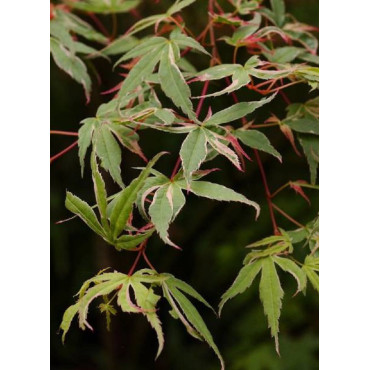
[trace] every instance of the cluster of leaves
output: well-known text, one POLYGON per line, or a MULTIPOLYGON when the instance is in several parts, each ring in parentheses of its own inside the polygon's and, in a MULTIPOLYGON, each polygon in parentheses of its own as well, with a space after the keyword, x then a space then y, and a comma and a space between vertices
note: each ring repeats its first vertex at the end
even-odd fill
POLYGON ((319 291, 318 278, 319 259, 316 253, 318 249, 317 230, 318 219, 313 222, 313 225, 308 225, 307 228, 295 230, 290 232, 280 229, 281 235, 273 235, 248 245, 247 248, 263 248, 262 250, 258 249, 249 252, 243 262, 244 266, 240 271, 232 286, 223 294, 219 308, 220 312, 227 301, 235 296, 244 292, 253 282, 257 275, 261 272, 261 276, 259 288, 261 301, 268 320, 268 324, 271 331, 271 335, 275 338, 276 350, 279 353, 279 344, 278 340, 279 326, 279 321, 282 304, 282 300, 284 293, 276 270, 276 266, 289 273, 297 280, 297 292, 305 292, 308 279, 316 290, 319 291), (307 255, 303 263, 296 261, 292 256, 294 249, 293 245, 301 242, 306 239, 311 246, 315 237, 315 245, 312 249, 311 253, 307 255))
MULTIPOLYGON (((177 14, 197 0, 178 0, 165 12, 142 19, 130 27, 124 35, 112 41, 71 11, 110 14, 130 11, 138 5, 139 0, 75 0, 51 9, 51 51, 56 64, 82 85, 89 101, 92 83, 87 68, 92 58, 120 56, 115 65, 128 70, 123 81, 111 90, 115 97, 99 107, 94 117, 84 119, 78 133, 79 158, 83 175, 86 153, 91 146, 91 166, 96 203, 93 207, 67 191, 66 208, 80 218, 97 234, 118 250, 137 251, 141 256, 149 239, 155 231, 166 244, 179 248, 169 237, 169 227, 183 208, 188 192, 214 200, 239 202, 255 208, 257 218, 261 207, 246 196, 222 185, 201 180, 215 169, 201 169, 202 165, 221 154, 241 172, 245 167, 244 159, 251 159, 246 151, 252 150, 256 155, 261 151, 283 160, 261 128, 277 126, 289 141, 297 154, 302 155, 296 144, 297 138, 309 165, 311 185, 300 180, 283 185, 280 191, 288 185, 309 201, 302 188, 307 187, 316 188, 318 161, 318 97, 313 97, 303 103, 288 103, 286 117, 280 118, 273 114, 261 125, 246 119, 262 106, 266 107, 286 87, 302 83, 308 85, 313 96, 318 88, 318 46, 313 27, 300 23, 286 13, 283 0, 270 0, 270 7, 264 6, 262 0, 228 0, 229 13, 223 10, 216 0, 209 0, 209 24, 199 37, 194 37, 177 14), (157 130, 172 134, 186 135, 179 150, 179 159, 170 177, 154 169, 154 165, 164 153, 158 153, 149 163, 139 145, 141 130, 157 130), (128 186, 124 185, 121 175, 122 146, 139 156, 148 164, 128 186), (201 119, 201 110, 205 99, 218 97, 229 93, 234 99, 234 104, 214 113, 210 105, 205 117, 201 119), (217 42, 225 43, 234 49, 233 63, 223 63, 217 50, 214 28, 228 29, 232 35, 220 37, 217 42), (210 67, 199 72, 185 57, 190 51, 210 60, 210 67), (241 89, 249 89, 268 96, 255 101, 238 101, 235 93, 241 89), (105 169, 120 188, 119 192, 108 197, 104 180, 99 168, 105 169), (133 211, 136 206, 147 224, 138 228, 133 225, 133 211), (209 94, 208 87, 216 80, 226 80, 227 87, 209 94), (203 84, 202 94, 194 97, 190 87, 197 82, 203 84), (79 36, 104 46, 99 50, 79 41, 79 36), (137 37, 138 33, 151 27, 155 29, 152 36, 137 37), (239 48, 244 48, 250 56, 244 61, 237 57, 239 48), (210 34, 211 54, 207 49, 206 34, 210 34), (216 2, 219 13, 213 10, 216 2)), ((74 316, 78 313, 80 328, 90 327, 86 320, 89 305, 94 298, 102 297, 100 308, 106 315, 109 327, 110 316, 117 313, 111 303, 117 296, 117 304, 124 312, 143 313, 157 334, 159 345, 158 356, 162 349, 164 339, 156 308, 160 296, 153 291, 161 287, 163 296, 171 306, 171 314, 182 322, 190 334, 207 342, 216 353, 223 367, 223 360, 203 320, 184 293, 210 306, 192 287, 168 274, 159 274, 152 269, 128 273, 104 272, 83 283, 77 302, 66 311, 61 326, 65 335, 74 316)), ((278 351, 279 320, 283 293, 276 266, 294 276, 298 285, 297 292, 305 292, 308 279, 318 291, 318 219, 292 232, 274 228, 275 234, 248 246, 256 249, 247 254, 244 265, 230 289, 221 297, 220 312, 225 302, 246 290, 261 271, 260 298, 278 351), (298 243, 311 249, 302 263, 295 260, 293 245, 298 243)), ((271 194, 266 195, 271 207, 271 194)))
POLYGON ((157 313, 157 304, 161 297, 153 291, 161 287, 162 297, 166 299, 170 306, 170 313, 172 317, 181 321, 190 335, 209 344, 219 358, 222 368, 224 367, 223 360, 210 332, 199 313, 186 295, 194 298, 213 310, 206 300, 188 284, 167 273, 160 274, 150 269, 142 269, 131 275, 115 272, 107 272, 103 271, 89 280, 85 281, 78 293, 78 301, 65 311, 61 327, 63 334, 63 341, 74 317, 78 315, 80 329, 92 328, 87 321, 87 317, 89 306, 93 300, 102 296, 104 301, 99 307, 100 311, 106 315, 108 329, 109 328, 110 316, 115 315, 117 311, 112 303, 116 298, 116 302, 122 312, 133 313, 140 313, 144 315, 157 334, 158 344, 157 358, 163 349, 164 339, 161 323, 157 313))

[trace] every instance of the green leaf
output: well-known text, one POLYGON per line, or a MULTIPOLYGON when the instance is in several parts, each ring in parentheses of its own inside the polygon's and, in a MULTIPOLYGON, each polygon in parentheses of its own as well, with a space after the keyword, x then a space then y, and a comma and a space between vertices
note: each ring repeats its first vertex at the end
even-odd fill
POLYGON ((99 0, 101 1, 93 0, 88 0, 72 1, 67 1, 68 5, 76 9, 82 10, 88 12, 107 14, 116 13, 124 13, 136 7, 140 2, 140 0, 99 0))
POLYGON ((191 37, 189 37, 179 32, 178 33, 179 29, 177 29, 171 33, 170 38, 171 40, 181 47, 189 47, 207 55, 211 56, 211 54, 197 41, 191 37))
POLYGON ((221 301, 219 305, 219 315, 220 315, 223 307, 226 302, 237 295, 243 293, 246 289, 250 287, 254 280, 257 275, 261 269, 262 265, 262 260, 258 260, 254 262, 244 266, 240 271, 237 277, 231 286, 222 296, 221 301))
POLYGON ((312 90, 318 89, 319 83, 319 69, 318 67, 314 67, 303 65, 298 65, 295 70, 294 72, 294 76, 300 80, 302 80, 307 83, 311 86, 312 90))
POLYGON ((92 135, 96 126, 97 119, 93 118, 88 118, 80 122, 84 125, 79 129, 78 133, 78 137, 79 157, 81 169, 81 175, 83 178, 84 166, 84 162, 86 154, 88 148, 91 144, 92 139, 92 135))
POLYGON ((182 144, 180 151, 180 155, 182 162, 182 166, 184 170, 185 179, 189 182, 190 177, 192 173, 198 169, 206 157, 207 153, 207 141, 205 133, 203 129, 199 127, 189 133, 182 144))
POLYGON ((120 237, 114 242, 114 246, 115 246, 117 250, 130 250, 136 247, 151 236, 153 234, 154 230, 155 229, 150 229, 150 230, 144 233, 140 233, 135 235, 124 235, 120 237))
POLYGON ((114 66, 118 65, 124 61, 135 58, 143 56, 150 52, 154 50, 160 50, 164 47, 167 42, 167 39, 163 37, 150 37, 140 42, 132 49, 126 53, 116 62, 114 66))
POLYGON ((247 245, 247 248, 257 247, 269 245, 275 243, 285 242, 289 242, 289 240, 283 235, 272 235, 274 236, 270 236, 256 242, 247 245))
POLYGON ((132 26, 127 34, 128 35, 132 35, 136 33, 153 25, 158 24, 162 21, 166 19, 167 15, 165 14, 157 14, 141 19, 132 26))
POLYGON ((148 164, 138 177, 132 181, 130 185, 121 192, 118 196, 110 217, 111 225, 113 236, 115 238, 123 231, 126 225, 133 208, 133 205, 137 197, 138 193, 144 184, 145 180, 150 174, 151 169, 157 161, 165 152, 161 152, 154 157, 148 164))
POLYGON ((175 182, 170 185, 171 189, 172 196, 173 210, 172 221, 176 218, 178 214, 181 210, 185 204, 186 200, 181 188, 176 182, 175 182))
POLYGON ((313 64, 319 65, 319 56, 312 54, 309 52, 302 52, 298 57, 299 59, 313 64))
POLYGON ((169 224, 172 219, 173 211, 173 204, 171 188, 168 184, 159 188, 156 192, 153 199, 152 203, 149 208, 149 213, 151 220, 155 227, 159 235, 164 242, 177 248, 178 248, 174 243, 169 240, 168 233, 169 224))
POLYGON ((104 181, 98 169, 97 161, 96 160, 96 156, 94 152, 92 152, 91 157, 91 166, 93 178, 95 196, 98 207, 100 213, 101 219, 102 224, 106 232, 109 233, 109 225, 107 217, 107 195, 104 181))
POLYGON ((141 58, 130 71, 123 83, 119 92, 119 99, 121 100, 129 93, 133 90, 137 88, 142 82, 146 78, 151 75, 155 67, 159 61, 161 56, 161 49, 157 48, 148 53, 141 58))
POLYGON ((176 0, 176 2, 168 9, 167 14, 170 15, 171 15, 179 11, 195 2, 197 0, 176 0))
POLYGON ((181 108, 183 112, 187 114, 192 120, 196 120, 196 118, 190 98, 191 92, 180 70, 176 64, 174 54, 173 47, 170 43, 163 51, 159 68, 159 78, 162 90, 173 102, 177 107, 181 108))
POLYGON ((258 204, 248 199, 242 194, 238 193, 233 190, 221 185, 209 182, 203 181, 192 181, 190 187, 190 191, 199 196, 217 200, 222 201, 234 201, 243 203, 251 206, 256 209, 256 217, 258 217, 260 210, 260 208, 258 204))
POLYGON ((57 17, 50 21, 50 34, 53 38, 50 40, 57 40, 63 46, 67 49, 71 51, 72 55, 76 53, 74 40, 70 33, 68 26, 67 28, 64 21, 58 17, 57 17))
POLYGON ((155 191, 161 186, 165 184, 170 182, 168 178, 164 176, 157 176, 153 177, 148 177, 143 186, 139 192, 137 197, 136 204, 140 213, 143 218, 149 221, 149 218, 146 212, 146 210, 145 206, 146 200, 149 194, 155 191))
POLYGON ((80 58, 75 55, 69 50, 65 47, 57 39, 50 37, 50 49, 54 60, 56 64, 76 81, 82 85, 84 89, 86 98, 89 103, 90 98, 91 86, 91 80, 87 72, 87 68, 80 58))
MULTIPOLYGON (((213 349, 220 361, 222 370, 224 369, 224 362, 222 357, 214 341, 212 336, 202 318, 199 313, 190 301, 176 288, 172 286, 172 290, 170 287, 169 289, 171 296, 176 300, 187 319, 194 328, 199 334, 209 345, 213 349)), ((168 285, 165 281, 162 285, 168 285)))
POLYGON ((308 233, 307 229, 303 228, 299 228, 299 229, 287 231, 287 235, 288 234, 290 238, 292 243, 295 244, 300 242, 304 240, 308 237, 309 233, 308 233))
POLYGON ((204 129, 207 139, 207 141, 211 146, 214 149, 220 154, 226 157, 238 170, 242 171, 238 155, 231 149, 225 144, 222 142, 225 142, 225 138, 223 136, 219 135, 214 132, 207 129, 204 129))
POLYGON ((237 69, 238 70, 242 66, 238 64, 222 64, 220 65, 214 66, 204 70, 200 72, 196 75, 200 81, 215 80, 224 78, 233 75, 237 69))
POLYGON ((133 130, 120 124, 114 123, 109 124, 109 128, 123 146, 132 152, 138 155, 145 161, 147 160, 140 147, 138 142, 139 140, 139 135, 133 130))
POLYGON ((131 280, 134 280, 139 279, 137 280, 143 283, 148 283, 156 285, 161 285, 163 281, 166 281, 169 277, 165 274, 159 274, 155 271, 150 269, 142 269, 137 271, 132 275, 131 280))
POLYGON ((297 132, 304 133, 319 135, 319 121, 315 119, 303 118, 301 119, 297 119, 291 120, 287 119, 283 121, 283 123, 288 125, 293 130, 297 132))
POLYGON ((87 203, 71 193, 67 192, 65 203, 66 208, 70 211, 75 214, 79 217, 96 233, 104 238, 105 237, 105 233, 96 216, 92 209, 87 203))
POLYGON ((99 283, 111 280, 116 278, 119 274, 123 279, 126 275, 121 273, 115 272, 103 272, 107 270, 108 269, 103 269, 95 276, 85 281, 76 295, 78 295, 80 299, 81 298, 83 297, 86 292, 90 287, 91 283, 95 285, 99 283))
POLYGON ((134 37, 126 35, 123 36, 119 38, 118 38, 112 42, 107 46, 100 51, 105 55, 113 55, 122 54, 132 49, 137 45, 139 41, 134 37))
POLYGON ((120 167, 121 161, 121 151, 120 147, 111 132, 107 124, 103 124, 98 128, 96 129, 94 135, 93 140, 97 156, 98 156, 101 161, 102 167, 109 172, 112 177, 114 181, 122 187, 124 187, 121 177, 121 171, 120 167))
POLYGON ((316 271, 319 271, 319 259, 318 257, 314 257, 309 255, 305 258, 305 262, 302 268, 314 288, 318 293, 319 291, 319 277, 316 271))
POLYGON ((287 242, 280 242, 282 243, 275 244, 265 249, 259 250, 253 250, 252 252, 248 253, 243 262, 243 264, 248 264, 257 259, 261 259, 261 258, 273 256, 288 252, 289 253, 293 252, 292 251, 292 247, 291 243, 287 242))
POLYGON ((92 53, 100 54, 98 53, 100 52, 95 49, 80 42, 74 42, 74 49, 76 53, 87 54, 94 54, 92 53))
POLYGON ((276 95, 276 93, 267 98, 264 98, 259 101, 249 102, 244 102, 238 103, 230 107, 216 113, 203 123, 207 126, 218 125, 231 122, 246 116, 247 114, 251 113, 258 108, 271 101, 276 95))
POLYGON ((156 332, 159 346, 156 356, 157 359, 163 349, 164 343, 164 338, 161 323, 155 311, 156 305, 160 298, 160 296, 156 295, 150 287, 150 289, 146 288, 143 284, 139 283, 131 283, 134 290, 136 300, 139 306, 146 311, 144 314, 150 324, 156 332), (155 312, 148 312, 153 311, 155 312))
POLYGON ((111 317, 112 314, 113 316, 117 314, 117 310, 113 307, 113 305, 109 303, 108 296, 103 296, 104 303, 102 303, 99 305, 99 309, 101 313, 105 313, 106 318, 107 330, 110 331, 111 317))
POLYGON ((282 258, 277 256, 273 256, 272 258, 274 262, 280 266, 283 270, 289 273, 296 279, 298 287, 297 288, 297 292, 302 291, 305 289, 306 285, 306 279, 305 274, 302 270, 296 263, 291 260, 287 258, 282 258))
POLYGON ((234 46, 238 46, 239 44, 243 44, 243 41, 248 37, 252 35, 257 31, 260 26, 262 17, 259 13, 255 12, 254 16, 252 20, 248 21, 248 24, 240 27, 234 32, 231 38, 229 37, 223 37, 224 40, 229 44, 234 46))
POLYGON ((214 97, 222 95, 226 93, 230 93, 239 89, 247 85, 251 80, 249 71, 244 69, 242 66, 238 66, 240 67, 233 73, 232 78, 232 83, 224 89, 220 91, 213 93, 201 96, 196 97, 196 98, 209 97, 214 97))
POLYGON ((260 150, 275 156, 281 163, 282 159, 280 153, 272 146, 269 140, 261 131, 255 130, 250 129, 248 130, 237 130, 234 132, 236 137, 240 139, 244 144, 254 149, 260 150))
POLYGON ((294 47, 290 46, 287 46, 283 47, 277 48, 268 52, 263 53, 270 62, 275 63, 289 63, 291 62, 299 56, 305 50, 302 48, 294 47))
MULTIPOLYGON (((140 313, 140 308, 135 306, 128 301, 127 297, 131 296, 130 295, 130 291, 129 290, 131 285, 129 283, 125 282, 124 283, 118 292, 117 297, 117 302, 123 312, 134 313, 140 313)), ((129 279, 126 280, 129 281, 129 279)))
POLYGON ((272 10, 274 14, 274 19, 277 25, 277 26, 282 27, 285 21, 285 4, 284 0, 270 0, 272 10))
POLYGON ((318 46, 318 41, 316 37, 312 34, 310 32, 304 31, 299 30, 289 29, 289 27, 284 27, 284 32, 293 40, 298 42, 312 55, 311 53, 316 53, 318 46))
POLYGON ((103 295, 107 295, 114 291, 121 285, 125 278, 122 277, 122 274, 118 274, 115 278, 98 284, 94 286, 87 290, 83 297, 79 300, 79 324, 80 328, 84 330, 86 325, 89 329, 93 329, 92 328, 87 321, 88 308, 91 302, 96 298, 103 295))
POLYGON ((170 290, 174 287, 178 289, 196 299, 202 303, 213 311, 215 311, 214 310, 210 304, 193 288, 190 285, 183 281, 174 277, 173 275, 167 274, 166 275, 170 277, 166 280, 166 284, 169 286, 170 290))
POLYGON ((282 300, 284 293, 281 287, 279 278, 272 257, 267 257, 262 259, 262 271, 260 285, 260 297, 264 310, 266 317, 267 315, 268 325, 271 330, 271 334, 275 339, 275 344, 276 350, 279 354, 279 344, 278 340, 279 326, 279 321, 282 304, 282 300))
POLYGON ((98 32, 88 23, 84 21, 80 18, 70 12, 65 11, 61 9, 57 9, 57 14, 55 19, 62 19, 64 27, 73 32, 84 37, 85 39, 102 43, 106 43, 108 41, 107 37, 102 34, 98 32))
POLYGON ((162 284, 163 294, 165 298, 166 298, 172 309, 172 310, 169 311, 170 315, 175 319, 180 319, 189 334, 195 338, 202 341, 203 339, 197 331, 190 324, 184 316, 173 297, 172 296, 168 287, 166 284, 162 284))
POLYGON ((311 185, 316 183, 318 163, 319 163, 319 141, 318 137, 311 135, 299 135, 299 141, 302 146, 303 150, 308 162, 310 171, 310 175, 311 185))
POLYGON ((155 114, 153 114, 166 124, 169 125, 173 123, 175 121, 176 117, 173 112, 169 109, 165 109, 160 109, 156 110, 155 114))
POLYGON ((62 323, 60 325, 60 329, 63 330, 62 341, 64 344, 65 338, 65 337, 70 327, 72 321, 74 317, 77 313, 79 308, 79 304, 78 302, 73 305, 72 305, 65 311, 62 319, 62 323))

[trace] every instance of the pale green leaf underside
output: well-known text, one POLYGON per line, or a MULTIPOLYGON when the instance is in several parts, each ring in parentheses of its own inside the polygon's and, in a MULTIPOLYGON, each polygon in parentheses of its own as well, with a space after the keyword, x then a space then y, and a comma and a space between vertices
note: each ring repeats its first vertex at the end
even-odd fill
POLYGON ((62 340, 64 344, 66 334, 68 331, 70 327, 72 321, 74 317, 77 313, 79 308, 79 304, 77 303, 73 305, 72 305, 65 311, 62 320, 62 324, 61 322, 60 329, 63 331, 62 340))
POLYGON ((176 64, 172 45, 168 43, 168 46, 163 50, 159 68, 159 78, 162 90, 174 103, 177 107, 181 108, 184 113, 188 115, 190 119, 196 120, 191 100, 190 101, 191 92, 180 70, 176 64))
POLYGON ((69 50, 62 45, 57 39, 51 37, 50 42, 50 49, 53 57, 56 64, 76 81, 82 85, 85 91, 87 101, 91 100, 90 99, 91 85, 91 80, 87 72, 87 68, 80 58, 75 55, 69 50))
POLYGON ((105 236, 105 233, 96 216, 96 215, 92 209, 87 203, 71 193, 67 192, 65 203, 66 208, 73 213, 82 219, 94 232, 103 237, 105 236))
POLYGON ((100 214, 102 224, 106 232, 109 233, 109 226, 107 218, 107 195, 104 181, 99 171, 97 162, 95 152, 91 152, 91 166, 93 178, 95 197, 100 214))
POLYGON ((168 244, 172 244, 168 237, 168 230, 170 222, 172 218, 173 210, 173 206, 171 205, 167 194, 169 190, 169 185, 165 185, 167 186, 160 187, 156 192, 154 196, 153 201, 149 209, 149 214, 154 225, 159 235, 164 242, 168 244))
POLYGON ((124 187, 121 177, 121 171, 120 167, 121 161, 121 151, 120 147, 109 128, 108 124, 103 124, 95 130, 93 139, 95 150, 97 155, 101 161, 101 166, 110 173, 114 181, 122 187, 124 187))
POLYGON ((197 170, 206 157, 207 153, 207 142, 205 133, 202 128, 197 128, 189 133, 185 139, 181 147, 180 151, 180 155, 184 172, 185 178, 188 180, 193 172, 197 170))
POLYGON ((78 141, 79 153, 78 151, 81 170, 81 176, 83 176, 84 169, 84 165, 86 153, 88 148, 91 144, 92 139, 92 135, 95 128, 95 124, 96 120, 93 118, 89 118, 82 121, 83 125, 81 127, 78 132, 78 141))

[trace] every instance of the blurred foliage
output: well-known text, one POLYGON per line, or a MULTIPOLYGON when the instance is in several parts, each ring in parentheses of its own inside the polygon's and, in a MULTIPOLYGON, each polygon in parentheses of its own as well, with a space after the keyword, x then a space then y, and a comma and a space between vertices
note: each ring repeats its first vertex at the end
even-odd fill
MULTIPOLYGON (((78 290, 81 282, 96 274, 101 268, 109 266, 119 271, 127 272, 135 256, 128 254, 119 254, 95 236, 77 220, 58 225, 54 222, 70 216, 64 206, 65 190, 69 189, 91 203, 91 178, 89 172, 81 179, 77 153, 76 148, 53 163, 51 169, 51 368, 57 370, 88 370, 195 369, 212 370, 220 367, 206 344, 197 342, 186 333, 178 322, 171 320, 166 312, 169 307, 160 301, 160 314, 166 338, 164 353, 154 362, 157 345, 155 335, 143 316, 117 314, 113 317, 110 333, 105 328, 104 317, 98 314, 98 307, 91 309, 91 323, 96 330, 83 332, 73 325, 64 346, 57 332, 64 310, 72 301, 72 297, 78 290)), ((219 203, 189 195, 187 205, 171 228, 171 234, 183 249, 182 253, 165 245, 156 237, 151 240, 148 255, 160 272, 174 273, 192 285, 216 308, 222 293, 227 289, 239 270, 246 252, 244 246, 271 233, 271 226, 259 172, 255 162, 248 162, 246 173, 242 174, 219 157, 212 165, 223 169, 210 175, 210 179, 241 192, 262 205, 262 211, 258 222, 254 222, 254 210, 239 204, 219 203)), ((228 370, 318 370, 318 298, 310 286, 306 296, 300 295, 294 297, 295 283, 293 277, 281 275, 286 294, 280 323, 281 357, 276 354, 258 296, 258 286, 255 285, 226 305, 220 320, 197 305, 224 357, 228 370)), ((95 78, 91 104, 86 105, 83 89, 51 63, 51 129, 77 131, 78 123, 86 117, 92 116, 100 104, 109 100, 110 96, 99 94, 118 83, 121 79, 106 60, 100 59, 93 62, 101 78, 100 85, 95 78)), ((271 189, 275 189, 288 180, 281 177, 288 172, 292 174, 292 180, 303 179, 309 181, 306 161, 295 154, 278 129, 272 141, 284 158, 283 165, 276 165, 276 158, 261 154, 271 189)), ((311 207, 291 190, 285 190, 276 200, 276 204, 304 224, 317 215, 318 195, 316 191, 306 190, 312 201, 311 207)), ((177 152, 183 138, 152 131, 142 131, 140 144, 149 158, 159 149, 177 152)), ((286 10, 303 22, 318 25, 318 0, 288 0, 286 10)), ((194 6, 183 11, 187 24, 195 33, 201 31, 207 20, 196 15, 206 14, 206 1, 197 1, 199 8, 194 15, 194 6)), ((137 172, 131 167, 142 166, 142 160, 125 150, 123 160, 123 181, 129 182, 137 172)), ((162 1, 158 6, 154 1, 144 0, 138 9, 141 17, 160 12, 159 7, 167 8, 170 1, 162 1)), ((67 146, 74 140, 69 137, 53 136, 51 146, 53 155, 67 146)), ((293 103, 312 97, 305 89, 293 87, 286 92, 293 103)), ((118 15, 118 34, 123 33, 133 21, 132 15, 118 15)), ((173 167, 177 157, 172 155, 162 161, 158 169, 165 171, 173 167)), ((290 222, 277 215, 280 226, 289 230, 295 228, 290 222)), ((112 29, 112 17, 100 16, 107 29, 112 29)), ((276 98, 274 112, 283 114, 284 105, 276 98)), ((252 92, 238 93, 239 98, 251 99, 252 92)), ((205 67, 196 57, 192 61, 199 69, 205 67)), ((226 46, 219 51, 227 56, 231 49, 226 46)), ((106 176, 110 192, 117 190, 106 176)))

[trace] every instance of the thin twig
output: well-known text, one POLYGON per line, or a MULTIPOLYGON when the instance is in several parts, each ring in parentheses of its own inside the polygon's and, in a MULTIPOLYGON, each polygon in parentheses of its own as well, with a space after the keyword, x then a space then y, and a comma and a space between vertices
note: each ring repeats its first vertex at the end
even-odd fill
POLYGON ((203 103, 205 99, 205 96, 207 93, 208 88, 209 84, 210 81, 208 79, 204 84, 201 94, 202 96, 199 101, 196 110, 196 115, 198 119, 200 114, 203 103))
POLYGON ((258 152, 255 148, 254 152, 261 175, 265 191, 266 198, 268 205, 270 216, 273 228, 273 231, 275 235, 280 235, 280 234, 276 221, 273 209, 273 205, 271 199, 271 194, 268 185, 266 176, 263 165, 258 152))
POLYGON ((69 151, 75 147, 78 143, 78 141, 76 141, 69 146, 57 154, 50 158, 50 163, 51 163, 69 151))
POLYGON ((293 218, 285 212, 279 208, 279 207, 272 203, 272 207, 275 209, 290 221, 296 225, 297 226, 301 228, 305 228, 305 226, 300 223, 293 218))
POLYGON ((142 254, 144 259, 147 264, 152 270, 156 271, 156 270, 149 260, 146 254, 145 250, 143 250, 143 254, 142 254))
POLYGON ((145 241, 141 243, 138 249, 138 254, 135 259, 133 264, 132 265, 128 273, 128 276, 130 276, 133 274, 142 254, 144 253, 146 245, 148 240, 145 240, 145 241))
POLYGON ((179 156, 174 167, 172 172, 170 180, 171 179, 172 181, 178 171, 179 167, 181 163, 181 157, 179 156))
POLYGON ((50 130, 50 134, 60 135, 69 136, 78 136, 78 132, 61 131, 57 130, 50 130))

